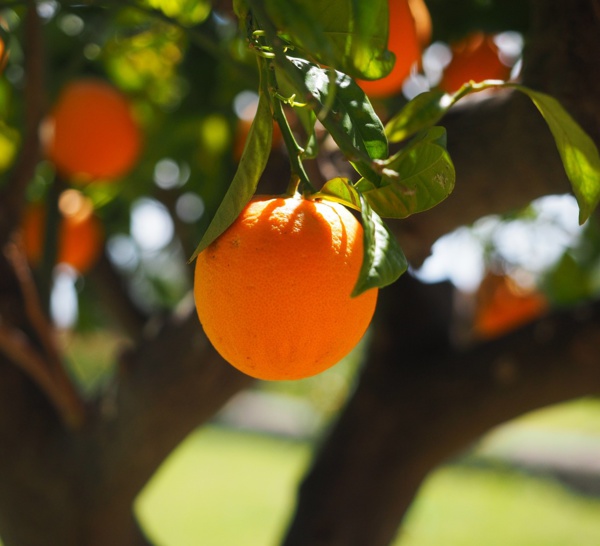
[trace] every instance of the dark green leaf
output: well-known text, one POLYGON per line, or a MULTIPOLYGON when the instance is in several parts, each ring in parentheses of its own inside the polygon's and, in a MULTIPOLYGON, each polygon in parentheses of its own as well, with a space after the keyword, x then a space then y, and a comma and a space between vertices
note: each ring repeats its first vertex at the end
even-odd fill
POLYGON ((538 92, 519 85, 512 86, 529 96, 545 119, 554 138, 566 172, 578 202, 580 211, 579 218, 580 224, 586 221, 600 201, 600 156, 597 148, 591 139, 564 109, 557 100, 543 93, 538 92))
POLYGON ((436 141, 441 136, 437 127, 426 133, 434 139, 423 137, 408 148, 394 156, 383 171, 384 175, 382 185, 377 187, 365 179, 360 180, 355 188, 363 194, 373 209, 382 217, 395 218, 404 218, 410 215, 430 209, 441 202, 452 192, 455 182, 455 170, 447 150, 436 141))
POLYGON ((222 201, 202 238, 191 259, 192 260, 226 230, 236 219, 255 192, 258 182, 267 162, 271 148, 273 125, 273 120, 268 97, 261 92, 257 110, 235 175, 222 201))
POLYGON ((364 197, 360 196, 362 220, 364 231, 364 256, 359 278, 354 288, 352 296, 357 296, 369 289, 377 287, 381 288, 393 283, 407 270, 408 264, 403 252, 394 236, 379 216, 373 211, 364 197))
POLYGON ((434 90, 419 94, 404 106, 387 124, 385 128, 385 132, 390 142, 399 142, 407 139, 420 131, 436 124, 446 113, 454 103, 452 95, 448 95, 442 91, 438 90, 434 90))
POLYGON ((388 28, 388 7, 387 0, 372 0, 368 3, 361 0, 265 0, 264 5, 267 15, 286 39, 305 52, 307 56, 356 78, 371 79, 386 76, 391 70, 394 63, 394 56, 387 50, 388 28))
POLYGON ((335 86, 330 86, 329 71, 314 64, 298 58, 289 58, 289 62, 280 67, 283 76, 294 88, 296 93, 302 97, 310 96, 315 110, 321 121, 343 152, 361 175, 378 184, 380 177, 372 168, 370 160, 387 158, 388 147, 382 124, 362 89, 348 76, 340 72, 335 72, 335 86), (324 106, 331 102, 329 110, 324 106), (333 91, 335 95, 332 100, 330 95, 333 91))

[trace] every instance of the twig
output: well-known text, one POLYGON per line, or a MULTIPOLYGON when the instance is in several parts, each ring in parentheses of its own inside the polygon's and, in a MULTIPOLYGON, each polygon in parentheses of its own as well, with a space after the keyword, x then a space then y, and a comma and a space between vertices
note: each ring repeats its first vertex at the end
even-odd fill
POLYGON ((12 268, 22 293, 26 315, 35 331, 45 353, 41 356, 29 343, 23 333, 1 324, 4 333, 0 339, 0 345, 8 356, 12 357, 38 384, 48 396, 58 409, 66 425, 77 429, 83 422, 85 411, 84 405, 65 370, 60 353, 54 338, 53 328, 43 311, 40 299, 18 235, 14 235, 11 241, 4 246, 4 254, 12 268))
POLYGON ((33 277, 24 253, 22 240, 20 235, 14 234, 11 241, 5 245, 4 253, 15 274, 23 295, 25 311, 42 344, 45 352, 53 363, 61 361, 60 354, 54 338, 51 325, 42 309, 41 301, 38 294, 33 277))
POLYGON ((0 349, 10 360, 21 368, 45 393, 56 408, 67 426, 74 429, 79 428, 83 422, 83 404, 69 392, 65 390, 49 368, 46 362, 32 346, 24 333, 16 328, 0 323, 0 349))

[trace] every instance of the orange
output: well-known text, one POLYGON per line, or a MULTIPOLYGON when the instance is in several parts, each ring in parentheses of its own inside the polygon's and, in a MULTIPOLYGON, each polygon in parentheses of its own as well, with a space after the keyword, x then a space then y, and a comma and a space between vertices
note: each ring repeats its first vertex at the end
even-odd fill
POLYGON ((363 256, 363 232, 361 224, 347 209, 338 204, 295 197, 278 197, 261 196, 253 198, 234 223, 214 242, 198 255, 195 271, 194 294, 198 316, 208 338, 225 360, 248 375, 265 380, 289 380, 305 378, 319 373, 335 364, 351 351, 365 333, 374 312, 378 290, 371 289, 354 298, 350 295, 358 278, 363 256))
POLYGON ((478 82, 489 79, 507 80, 510 76, 511 68, 502 63, 499 56, 499 51, 491 36, 475 31, 451 46, 452 54, 452 59, 444 71, 439 87, 449 93, 456 91, 465 83, 472 81, 478 82))
POLYGON ((388 75, 380 79, 371 81, 361 80, 357 82, 368 96, 372 98, 384 98, 400 93, 404 81, 409 75, 412 67, 420 61, 422 47, 429 42, 431 35, 431 22, 427 8, 422 0, 389 0, 389 31, 388 48, 396 57, 394 67, 388 75))
MULTIPOLYGON (((91 202, 77 190, 70 189, 62 193, 59 199, 59 207, 60 221, 58 229, 57 256, 57 262, 67 264, 82 273, 87 272, 98 259, 101 252, 104 238, 101 222, 93 213, 93 208, 91 202)), ((43 203, 37 203, 30 206, 25 212, 23 223, 23 237, 25 252, 30 262, 34 265, 39 264, 42 258, 46 220, 46 208, 43 203)))
POLYGON ((75 181, 86 182, 99 179, 106 180, 114 180, 126 174, 136 163, 141 148, 141 135, 127 98, 110 84, 98 79, 83 79, 70 82, 64 87, 44 124, 43 139, 47 156, 51 160, 62 175, 75 181))
POLYGON ((547 300, 542 294, 532 289, 526 289, 519 286, 509 277, 501 275, 488 274, 482 282, 477 295, 477 306, 474 327, 475 333, 482 338, 492 338, 499 337, 541 316, 548 308, 547 300))

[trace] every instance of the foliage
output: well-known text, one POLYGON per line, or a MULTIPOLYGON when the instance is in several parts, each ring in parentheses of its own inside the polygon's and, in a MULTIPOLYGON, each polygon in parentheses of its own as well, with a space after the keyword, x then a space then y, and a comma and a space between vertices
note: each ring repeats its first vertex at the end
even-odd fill
MULTIPOLYGON (((256 190, 271 153, 272 117, 279 125, 288 151, 292 175, 288 192, 297 185, 304 196, 337 201, 362 212, 365 226, 365 262, 355 288, 355 295, 372 286, 382 287, 395 281, 407 268, 404 254, 381 219, 401 219, 436 206, 452 192, 455 182, 454 167, 446 149, 444 129, 435 126, 449 109, 464 96, 494 87, 513 87, 529 96, 549 123, 581 207, 581 222, 587 218, 598 202, 598 153, 589 139, 554 99, 512 83, 469 83, 451 96, 436 89, 418 96, 393 114, 385 125, 355 80, 383 78, 393 67, 393 54, 387 50, 387 1, 369 3, 344 1, 296 3, 236 1, 237 22, 212 10, 209 3, 170 2, 149 0, 118 5, 95 2, 83 5, 66 2, 48 6, 46 37, 51 46, 47 54, 52 67, 49 89, 53 98, 72 75, 97 75, 111 79, 132 97, 145 133, 145 152, 137 167, 117 190, 109 190, 90 185, 85 191, 96 202, 99 214, 117 228, 114 235, 122 232, 129 220, 126 210, 141 196, 158 193, 151 183, 162 160, 172 161, 186 181, 174 182, 168 191, 179 192, 184 183, 188 199, 201 199, 206 213, 185 227, 184 249, 192 259, 231 224, 256 190), (320 122, 358 176, 338 176, 317 188, 307 175, 303 162, 319 155, 325 137, 316 135, 320 122), (238 168, 229 156, 235 118, 229 106, 240 90, 256 88, 260 101, 238 168), (194 72, 186 66, 194 58, 194 72), (391 154, 388 141, 396 146, 391 154)), ((19 35, 22 10, 18 5, 6 11, 5 19, 11 27, 11 56, 2 89, 7 103, 19 104, 17 90, 22 84, 22 46, 19 35)), ((9 108, 1 120, 0 165, 10 166, 21 137, 18 108, 9 108)), ((155 297, 163 298, 152 274, 145 273, 155 297)), ((40 194, 52 183, 52 173, 44 179, 40 194)))

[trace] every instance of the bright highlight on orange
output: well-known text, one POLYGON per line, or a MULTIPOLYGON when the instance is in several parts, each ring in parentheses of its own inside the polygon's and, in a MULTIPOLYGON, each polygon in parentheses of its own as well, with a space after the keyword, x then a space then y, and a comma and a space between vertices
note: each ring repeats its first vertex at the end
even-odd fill
POLYGON ((470 81, 479 82, 488 79, 507 80, 510 76, 511 68, 500 61, 499 50, 494 41, 492 36, 477 32, 469 35, 462 40, 451 45, 452 59, 444 71, 439 87, 449 93, 455 92, 464 84, 470 81))
POLYGON ((223 358, 244 373, 257 378, 269 380, 293 380, 315 375, 334 365, 350 352, 364 334, 374 313, 378 290, 372 289, 354 298, 350 296, 359 274, 363 255, 363 232, 361 224, 346 208, 335 203, 314 201, 295 197, 288 198, 263 196, 253 199, 230 228, 198 256, 195 270, 194 293, 198 314, 206 335, 223 358))
POLYGON ((358 80, 359 85, 370 98, 384 98, 395 95, 401 91, 404 81, 408 77, 413 66, 420 61, 422 50, 429 42, 431 38, 431 21, 429 12, 423 0, 389 0, 389 31, 388 48, 396 57, 395 65, 390 73, 382 79, 370 81, 358 80))
POLYGON ((96 79, 82 79, 67 84, 60 94, 44 125, 42 137, 47 155, 62 175, 76 182, 88 182, 94 180, 112 180, 122 177, 135 165, 141 148, 141 136, 139 128, 132 114, 131 106, 123 94, 106 82, 96 79))
MULTIPOLYGON (((102 224, 94 214, 92 202, 77 190, 71 189, 65 191, 60 195, 58 205, 60 218, 58 229, 56 262, 67 264, 83 274, 93 266, 99 257, 102 249, 104 236, 102 224)), ((41 262, 45 245, 46 221, 46 206, 42 203, 37 203, 30 206, 25 213, 23 223, 23 240, 27 257, 32 265, 37 265, 41 262)))

